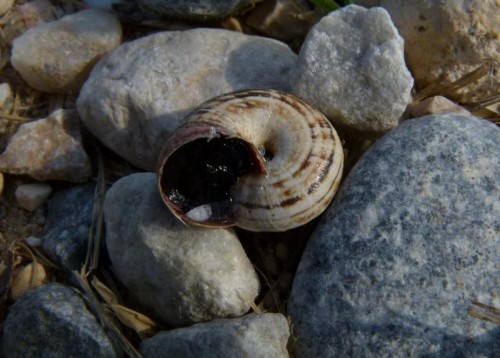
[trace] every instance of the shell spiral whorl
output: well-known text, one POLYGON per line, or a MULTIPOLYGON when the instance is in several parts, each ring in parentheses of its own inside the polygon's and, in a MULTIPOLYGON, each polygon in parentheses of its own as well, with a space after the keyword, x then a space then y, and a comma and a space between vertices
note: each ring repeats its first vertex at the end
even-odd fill
POLYGON ((163 199, 174 215, 187 224, 223 227, 236 225, 250 231, 283 231, 303 225, 321 214, 331 201, 338 187, 342 175, 343 163, 343 150, 336 131, 322 114, 294 96, 272 90, 243 90, 222 95, 204 103, 186 117, 168 140, 158 165, 158 182, 163 199))

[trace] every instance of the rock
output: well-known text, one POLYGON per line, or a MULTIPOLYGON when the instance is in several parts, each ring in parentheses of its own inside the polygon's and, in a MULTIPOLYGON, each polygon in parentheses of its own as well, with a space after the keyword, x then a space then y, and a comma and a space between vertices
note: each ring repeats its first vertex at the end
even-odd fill
POLYGON ((29 211, 33 211, 45 203, 48 198, 52 192, 52 189, 50 185, 42 183, 33 183, 21 185, 16 188, 15 194, 16 200, 19 206, 29 211))
POLYGON ((89 234, 92 223, 92 218, 94 199, 95 183, 90 183, 85 185, 76 186, 57 192, 49 202, 47 216, 42 235, 44 251, 57 263, 69 271, 75 270, 80 271, 86 258, 89 234))
POLYGON ((43 285, 46 278, 46 272, 44 268, 40 263, 36 262, 32 262, 22 268, 13 274, 12 281, 9 290, 9 299, 15 302, 18 298, 29 290, 43 285))
POLYGON ((468 0, 446 1, 431 0, 423 1, 388 0, 379 0, 378 5, 386 9, 390 14, 392 19, 405 41, 406 61, 414 76, 417 88, 421 89, 439 80, 445 80, 454 81, 471 72, 489 61, 489 70, 486 76, 475 84, 471 84, 459 91, 459 95, 453 99, 462 102, 470 102, 477 101, 497 95, 500 84, 500 72, 494 69, 500 64, 500 48, 498 44, 500 36, 499 0, 468 0))
POLYGON ((297 340, 298 357, 359 356, 364 357, 401 356, 491 357, 500 355, 500 328, 489 322, 475 318, 467 313, 471 299, 500 308, 498 264, 500 249, 498 244, 500 225, 500 163, 497 156, 500 143, 500 129, 491 123, 472 116, 441 114, 409 120, 376 142, 358 162, 344 182, 332 204, 309 241, 295 277, 288 310, 297 340))
POLYGON ((257 5, 249 14, 246 20, 247 24, 265 35, 285 41, 292 40, 296 38, 303 38, 310 25, 309 19, 304 14, 311 10, 306 1, 302 0, 267 0, 257 5))
POLYGON ((386 11, 378 8, 368 10, 358 6, 352 5, 330 13, 311 29, 300 51, 297 63, 290 76, 292 92, 322 111, 332 122, 336 126, 366 137, 376 137, 386 132, 397 125, 409 101, 413 81, 404 61, 403 42, 386 11))
POLYGON ((150 314, 175 327, 218 318, 239 316, 247 312, 259 291, 259 282, 256 274, 233 230, 229 229, 195 228, 185 226, 172 215, 163 202, 158 190, 156 176, 152 173, 141 173, 128 176, 115 183, 107 193, 104 208, 106 228, 106 242, 113 269, 117 276, 150 314))
POLYGON ((77 102, 78 110, 86 126, 108 147, 138 167, 152 171, 156 169, 157 160, 166 139, 184 116, 204 101, 223 93, 246 88, 262 88, 287 89, 288 73, 296 57, 286 45, 277 41, 224 30, 212 29, 196 29, 187 31, 159 33, 123 44, 96 66, 83 87, 77 102))
POLYGON ((441 96, 434 96, 425 99, 418 103, 411 105, 409 113, 410 117, 419 117, 430 114, 449 113, 456 113, 466 115, 472 114, 463 107, 456 104, 445 97, 441 96))
POLYGON ((286 348, 289 332, 287 321, 283 315, 274 313, 257 314, 253 313, 240 318, 230 319, 218 319, 210 322, 197 324, 192 326, 159 333, 153 337, 145 340, 141 343, 140 351, 144 358, 165 356, 180 357, 222 357, 277 357, 289 357, 286 348))
POLYGON ((260 0, 228 0, 224 1, 214 0, 137 0, 138 5, 147 12, 161 16, 173 17, 191 20, 211 20, 218 19, 232 15, 260 0))
POLYGON ((6 358, 29 357, 114 357, 118 356, 111 342, 100 325, 86 307, 82 298, 75 290, 57 283, 51 283, 29 291, 20 297, 18 301, 12 306, 6 319, 3 334, 3 348, 6 358))
POLYGON ((2 195, 4 187, 4 177, 2 173, 0 171, 0 196, 2 195))
POLYGON ((10 10, 14 3, 14 0, 0 0, 0 16, 4 15, 6 13, 10 10))
POLYGON ((31 122, 22 124, 10 140, 6 149, 0 156, 0 171, 11 174, 26 174, 40 181, 51 180, 65 180, 73 182, 83 182, 88 180, 92 174, 90 162, 81 144, 80 125, 77 111, 60 109, 52 113, 49 117, 31 122))
POLYGON ((69 94, 76 94, 87 77, 91 69, 98 60, 121 43, 121 24, 115 16, 106 12, 94 9, 89 9, 66 16, 56 21, 41 24, 27 31, 13 42, 11 61, 13 66, 30 86, 43 92, 69 94))
POLYGON ((0 85, 0 110, 4 113, 9 113, 12 108, 14 99, 10 85, 7 83, 3 83, 1 84, 0 85))

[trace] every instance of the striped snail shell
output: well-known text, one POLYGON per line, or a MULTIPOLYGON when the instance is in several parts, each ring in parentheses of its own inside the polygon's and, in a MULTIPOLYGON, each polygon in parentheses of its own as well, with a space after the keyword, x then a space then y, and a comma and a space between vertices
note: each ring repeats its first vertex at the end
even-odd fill
POLYGON ((294 96, 272 90, 243 90, 222 95, 204 103, 184 118, 181 123, 168 140, 160 158, 158 168, 158 182, 162 197, 169 208, 183 223, 202 226, 226 227, 235 225, 251 231, 283 231, 303 225, 321 214, 331 201, 338 187, 342 175, 343 163, 343 150, 336 131, 322 114, 294 96))

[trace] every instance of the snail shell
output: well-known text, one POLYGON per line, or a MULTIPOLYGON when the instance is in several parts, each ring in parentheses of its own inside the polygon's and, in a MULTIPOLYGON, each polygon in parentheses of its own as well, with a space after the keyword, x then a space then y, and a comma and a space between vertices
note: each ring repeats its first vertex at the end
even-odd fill
POLYGON ((343 151, 338 135, 328 120, 318 111, 294 96, 272 90, 243 90, 222 95, 204 103, 184 118, 167 142, 158 164, 158 181, 163 200, 175 216, 187 224, 206 226, 226 227, 235 225, 251 231, 283 231, 303 225, 321 214, 331 201, 338 187, 342 175, 343 163, 343 151))

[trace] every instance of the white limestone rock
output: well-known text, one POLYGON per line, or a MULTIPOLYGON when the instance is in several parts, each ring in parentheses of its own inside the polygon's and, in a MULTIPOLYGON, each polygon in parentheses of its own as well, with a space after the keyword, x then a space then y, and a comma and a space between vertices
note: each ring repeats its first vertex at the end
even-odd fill
POLYGON ((122 32, 120 23, 116 16, 101 10, 87 9, 64 17, 56 21, 40 24, 28 30, 13 42, 11 61, 13 66, 30 86, 43 92, 69 94, 77 94, 92 68, 97 61, 121 43, 122 32))
POLYGON ((23 208, 29 211, 33 211, 45 203, 48 198, 52 192, 52 189, 50 185, 43 183, 31 183, 21 185, 16 188, 15 195, 17 203, 23 208))
POLYGON ((386 11, 378 8, 368 10, 359 6, 351 5, 331 13, 325 17, 311 29, 300 51, 298 60, 290 76, 291 91, 323 112, 335 126, 366 137, 377 137, 398 125, 400 119, 410 99, 410 92, 414 82, 404 62, 403 42, 386 11))
POLYGON ((172 326, 176 327, 218 318, 239 316, 247 312, 259 292, 259 280, 234 231, 229 229, 195 228, 185 226, 174 217, 163 202, 157 187, 157 176, 152 173, 140 173, 128 176, 117 181, 107 192, 104 207, 106 230, 106 243, 114 272, 146 311, 151 315, 172 326))
POLYGON ((24 124, 19 127, 17 131, 11 138, 6 149, 0 156, 0 171, 11 174, 26 174, 40 181, 51 180, 62 180, 74 182, 86 182, 92 175, 90 161, 81 143, 80 125, 77 111, 60 109, 52 113, 49 117, 24 124))
POLYGON ((157 160, 166 139, 185 115, 206 100, 224 93, 247 88, 269 88, 287 91, 288 73, 297 56, 284 44, 274 40, 247 35, 226 30, 201 28, 187 31, 159 33, 123 44, 97 65, 82 89, 77 102, 78 110, 87 128, 105 145, 138 167, 152 171, 156 169, 157 160))

